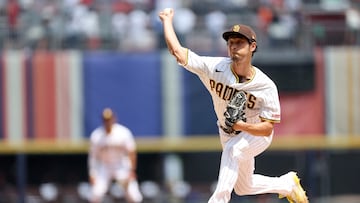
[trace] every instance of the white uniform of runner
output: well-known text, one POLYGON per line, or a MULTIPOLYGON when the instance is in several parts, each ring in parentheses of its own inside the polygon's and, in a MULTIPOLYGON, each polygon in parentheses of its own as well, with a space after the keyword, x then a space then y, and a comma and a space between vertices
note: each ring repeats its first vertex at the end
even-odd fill
POLYGON ((128 154, 135 151, 136 147, 132 132, 124 126, 117 123, 113 123, 111 133, 107 134, 103 126, 99 127, 93 131, 90 138, 89 167, 89 171, 90 177, 94 178, 94 182, 92 190, 93 201, 97 202, 101 200, 104 195, 107 191, 110 183, 114 179, 123 186, 126 186, 126 181, 130 181, 127 187, 125 190, 130 202, 142 202, 142 196, 139 190, 138 182, 135 178, 131 178, 132 174, 131 161, 128 154))
POLYGON ((254 77, 249 81, 242 83, 238 83, 238 77, 232 72, 230 58, 222 57, 216 57, 200 56, 189 50, 187 63, 184 67, 188 70, 198 75, 200 79, 210 93, 212 97, 214 107, 218 120, 220 138, 223 149, 217 187, 208 203, 224 203, 230 201, 231 193, 234 189, 238 195, 247 195, 268 193, 289 194, 294 186, 293 176, 289 175, 284 175, 281 177, 269 177, 257 174, 254 174, 255 160, 254 158, 268 148, 272 140, 273 133, 269 136, 255 136, 251 135, 246 132, 242 132, 235 136, 230 136, 223 131, 220 126, 225 126, 224 121, 225 119, 224 114, 227 104, 235 91, 244 90, 247 95, 247 104, 246 113, 247 123, 258 123, 263 119, 275 122, 280 122, 280 106, 277 89, 273 81, 266 76, 262 71, 253 66, 255 73, 254 77))

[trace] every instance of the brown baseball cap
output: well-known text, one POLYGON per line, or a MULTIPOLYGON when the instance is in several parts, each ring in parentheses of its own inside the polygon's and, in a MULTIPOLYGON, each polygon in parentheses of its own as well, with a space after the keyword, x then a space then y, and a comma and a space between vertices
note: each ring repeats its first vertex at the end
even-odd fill
POLYGON ((222 35, 225 40, 228 41, 229 37, 232 36, 242 36, 246 37, 249 41, 250 42, 256 42, 256 35, 253 29, 250 27, 246 25, 242 24, 235 24, 237 25, 233 25, 230 30, 223 33, 223 35, 222 35))

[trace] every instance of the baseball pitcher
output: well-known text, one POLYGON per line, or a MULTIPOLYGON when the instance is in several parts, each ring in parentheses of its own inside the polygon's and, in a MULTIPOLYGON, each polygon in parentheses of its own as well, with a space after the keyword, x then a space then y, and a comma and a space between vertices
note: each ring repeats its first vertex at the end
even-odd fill
POLYGON ((290 203, 307 203, 308 199, 296 173, 292 171, 279 177, 271 177, 254 173, 255 157, 267 149, 271 143, 274 132, 274 124, 280 122, 280 105, 277 88, 273 81, 258 68, 252 65, 252 58, 257 49, 257 36, 251 27, 241 24, 235 25, 229 30, 223 33, 223 38, 227 44, 228 57, 219 57, 201 56, 182 46, 177 37, 173 27, 174 10, 170 7, 158 13, 162 22, 165 39, 170 53, 174 56, 179 64, 189 71, 197 75, 211 95, 215 112, 217 116, 221 144, 223 148, 217 186, 208 203, 226 203, 230 201, 232 191, 239 195, 253 195, 267 193, 277 193, 281 197, 286 197, 290 203))

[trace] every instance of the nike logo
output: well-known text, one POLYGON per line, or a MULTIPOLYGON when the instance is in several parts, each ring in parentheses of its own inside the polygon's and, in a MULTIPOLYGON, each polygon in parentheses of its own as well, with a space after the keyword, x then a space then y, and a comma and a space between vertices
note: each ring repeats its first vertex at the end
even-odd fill
POLYGON ((215 69, 215 72, 224 72, 221 70, 215 69))

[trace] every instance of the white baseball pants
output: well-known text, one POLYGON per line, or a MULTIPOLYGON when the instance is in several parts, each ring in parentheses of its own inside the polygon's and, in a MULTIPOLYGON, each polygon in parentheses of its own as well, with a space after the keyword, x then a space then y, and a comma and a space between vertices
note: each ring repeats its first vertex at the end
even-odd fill
POLYGON ((273 135, 267 137, 261 136, 253 136, 244 132, 241 133, 234 137, 230 137, 219 128, 220 138, 223 150, 221 157, 220 167, 218 181, 216 188, 208 203, 228 203, 231 198, 231 194, 233 190, 239 195, 250 195, 270 193, 276 193, 284 195, 288 195, 291 191, 294 185, 294 181, 286 174, 279 177, 270 177, 258 174, 254 174, 255 166, 255 157, 267 149, 271 143, 273 135))

